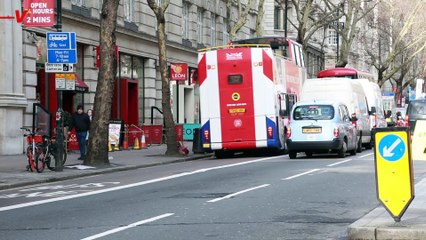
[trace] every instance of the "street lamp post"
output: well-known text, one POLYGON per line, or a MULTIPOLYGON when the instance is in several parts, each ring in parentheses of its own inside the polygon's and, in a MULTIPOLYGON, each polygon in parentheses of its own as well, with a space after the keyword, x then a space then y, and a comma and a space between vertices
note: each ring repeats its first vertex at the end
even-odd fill
MULTIPOLYGON (((58 147, 57 150, 57 154, 55 160, 55 171, 59 171, 57 172, 63 171, 63 161, 62 161, 64 153, 64 143, 63 120, 63 108, 62 110, 63 102, 63 95, 62 90, 57 90, 57 95, 58 109, 56 115, 56 142, 58 147)), ((57 11, 57 22, 55 27, 58 33, 62 31, 62 0, 58 0, 56 1, 57 11)))
POLYGON ((288 32, 287 33, 288 29, 288 24, 287 26, 288 18, 287 20, 288 16, 288 0, 285 0, 284 21, 284 30, 285 38, 287 38, 288 32))

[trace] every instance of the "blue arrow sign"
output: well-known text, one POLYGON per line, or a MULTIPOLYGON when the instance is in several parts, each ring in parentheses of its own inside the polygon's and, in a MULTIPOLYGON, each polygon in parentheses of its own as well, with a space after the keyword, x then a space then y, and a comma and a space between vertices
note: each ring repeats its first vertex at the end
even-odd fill
POLYGON ((404 156, 406 149, 404 141, 398 136, 393 134, 391 134, 382 138, 379 143, 378 148, 380 154, 385 160, 390 161, 397 161, 401 159, 404 156))

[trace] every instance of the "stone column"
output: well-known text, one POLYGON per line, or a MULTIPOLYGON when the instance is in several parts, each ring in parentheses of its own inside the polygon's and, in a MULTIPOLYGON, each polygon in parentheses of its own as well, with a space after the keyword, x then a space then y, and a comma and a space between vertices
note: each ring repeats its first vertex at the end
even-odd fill
MULTIPOLYGON (((21 24, 16 22, 16 18, 9 20, 0 20, 0 155, 22 154, 23 150, 23 137, 20 129, 23 125, 23 115, 25 107, 27 107, 27 101, 23 89, 23 84, 22 33, 22 29, 21 24)), ((0 15, 15 16, 15 10, 21 10, 21 6, 20 1, 0 1, 0 15)))

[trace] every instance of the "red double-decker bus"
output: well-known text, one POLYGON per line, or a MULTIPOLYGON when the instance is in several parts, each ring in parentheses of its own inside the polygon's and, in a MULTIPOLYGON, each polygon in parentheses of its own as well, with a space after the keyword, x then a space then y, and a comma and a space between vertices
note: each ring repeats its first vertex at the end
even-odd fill
POLYGON ((367 79, 371 81, 374 81, 374 77, 372 74, 365 72, 360 71, 353 68, 331 68, 333 69, 328 69, 320 71, 317 75, 318 78, 334 77, 338 77, 354 79, 367 79))

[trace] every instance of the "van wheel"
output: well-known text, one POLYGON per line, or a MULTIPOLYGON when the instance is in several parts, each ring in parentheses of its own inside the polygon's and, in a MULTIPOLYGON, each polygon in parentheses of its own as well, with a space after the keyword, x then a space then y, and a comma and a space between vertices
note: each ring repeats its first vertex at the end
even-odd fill
POLYGON ((296 159, 297 156, 297 152, 291 151, 289 151, 289 158, 292 159, 296 159))
POLYGON ((371 138, 369 143, 365 146, 367 150, 368 149, 372 149, 373 147, 373 142, 372 138, 371 138))
POLYGON ((344 158, 346 156, 347 148, 347 143, 345 142, 343 142, 342 146, 339 150, 338 153, 338 157, 340 158, 344 158))

